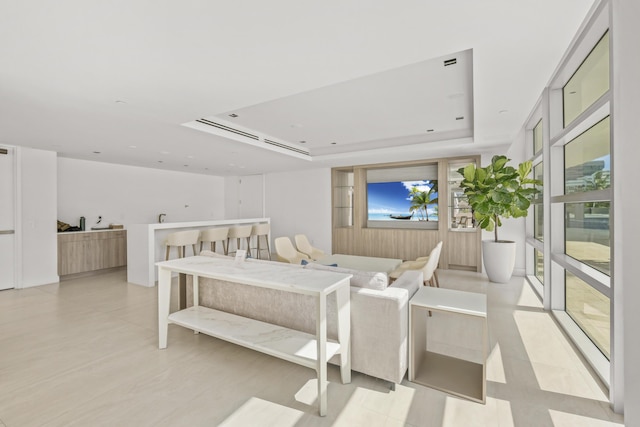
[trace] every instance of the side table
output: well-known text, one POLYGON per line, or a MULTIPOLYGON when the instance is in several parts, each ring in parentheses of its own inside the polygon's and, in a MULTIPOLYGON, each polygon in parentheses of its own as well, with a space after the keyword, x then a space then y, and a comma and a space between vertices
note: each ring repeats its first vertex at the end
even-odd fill
POLYGON ((486 365, 488 337, 487 326, 487 308, 486 295, 481 294, 448 289, 429 287, 421 287, 410 300, 409 329, 410 333, 409 346, 409 381, 417 383, 478 402, 485 403, 486 399, 486 365), (427 325, 430 311, 435 312, 452 313, 475 318, 482 323, 482 364, 434 352, 427 350, 427 325))

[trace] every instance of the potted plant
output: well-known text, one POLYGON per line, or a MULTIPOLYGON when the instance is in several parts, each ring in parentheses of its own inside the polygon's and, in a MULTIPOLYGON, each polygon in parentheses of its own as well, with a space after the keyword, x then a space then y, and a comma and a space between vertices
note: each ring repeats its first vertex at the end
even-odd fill
POLYGON ((502 224, 502 218, 510 218, 527 217, 531 199, 540 192, 535 186, 542 185, 541 181, 529 178, 532 167, 531 161, 526 161, 519 164, 517 169, 506 164, 510 161, 506 156, 496 155, 491 159, 491 164, 485 167, 476 167, 473 163, 457 170, 464 178, 460 185, 467 197, 478 227, 485 230, 494 232, 494 240, 483 240, 483 259, 486 272, 492 282, 504 283, 509 281, 515 265, 515 242, 511 241, 499 240, 498 229, 502 224))

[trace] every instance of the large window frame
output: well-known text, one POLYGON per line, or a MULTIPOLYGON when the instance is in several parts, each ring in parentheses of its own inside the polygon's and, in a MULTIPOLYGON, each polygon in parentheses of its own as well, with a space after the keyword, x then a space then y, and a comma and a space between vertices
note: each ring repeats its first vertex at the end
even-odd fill
MULTIPOLYGON (((610 207, 609 236, 613 241, 613 214, 614 204, 612 188, 565 193, 565 146, 570 143, 607 117, 613 118, 612 103, 612 89, 611 54, 608 54, 607 90, 565 125, 564 93, 566 85, 578 72, 598 44, 609 30, 609 3, 603 3, 596 9, 582 32, 560 65, 548 88, 548 105, 549 141, 545 149, 548 154, 545 166, 545 192, 548 198, 543 202, 547 205, 545 218, 551 225, 545 232, 545 245, 549 249, 544 255, 544 274, 548 279, 549 301, 545 301, 558 321, 606 385, 611 383, 612 364, 616 355, 611 351, 611 361, 598 349, 576 321, 567 312, 567 303, 565 287, 567 273, 574 276, 591 289, 610 299, 610 319, 613 319, 614 310, 612 277, 567 254, 565 233, 567 228, 565 213, 565 207, 582 203, 608 202, 610 207)), ((612 130, 609 136, 609 148, 611 154, 614 140, 612 130)), ((613 326, 610 326, 611 341, 613 342, 613 326)), ((611 175, 613 180, 614 167, 611 162, 611 175)), ((613 263, 613 250, 609 261, 613 263)))

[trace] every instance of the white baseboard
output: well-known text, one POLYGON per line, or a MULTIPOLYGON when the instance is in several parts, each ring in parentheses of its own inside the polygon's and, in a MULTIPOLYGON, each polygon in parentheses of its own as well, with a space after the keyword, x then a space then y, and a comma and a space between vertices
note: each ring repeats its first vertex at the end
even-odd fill
POLYGON ((55 276, 51 276, 48 278, 39 280, 38 282, 28 283, 23 282, 19 288, 19 289, 23 289, 33 287, 41 286, 51 284, 59 283, 60 279, 58 275, 53 275, 55 276))

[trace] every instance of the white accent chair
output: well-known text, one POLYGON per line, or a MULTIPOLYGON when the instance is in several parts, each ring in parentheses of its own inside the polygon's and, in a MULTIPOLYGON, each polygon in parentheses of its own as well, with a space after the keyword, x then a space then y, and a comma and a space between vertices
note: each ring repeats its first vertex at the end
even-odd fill
POLYGON ((294 236, 296 246, 298 251, 308 256, 312 260, 317 260, 321 258, 325 255, 325 252, 319 249, 312 246, 309 241, 306 235, 302 234, 298 234, 294 236))
POLYGON ((216 252, 216 243, 220 241, 222 242, 223 251, 226 256, 227 250, 226 242, 228 238, 229 228, 227 227, 218 227, 216 228, 212 228, 202 231, 200 237, 200 252, 204 251, 203 250, 203 245, 205 242, 210 243, 210 249, 212 252, 216 252))
POLYGON ((194 257, 197 254, 196 245, 199 239, 200 234, 200 230, 189 230, 185 231, 175 232, 168 235, 165 243, 166 247, 166 255, 165 259, 168 260, 170 255, 170 247, 177 247, 178 251, 178 257, 181 258, 185 257, 185 247, 188 245, 192 245, 193 253, 194 257))
POLYGON ((277 259, 278 261, 285 262, 293 264, 300 264, 302 260, 309 260, 309 257, 307 255, 297 251, 294 247, 291 241, 288 237, 277 237, 274 241, 277 259))
POLYGON ((389 280, 396 280, 402 273, 408 270, 422 270, 423 274, 424 285, 428 284, 431 286, 439 287, 439 281, 436 272, 443 243, 441 240, 434 248, 427 257, 420 257, 413 261, 407 261, 403 263, 396 269, 389 274, 389 280))

